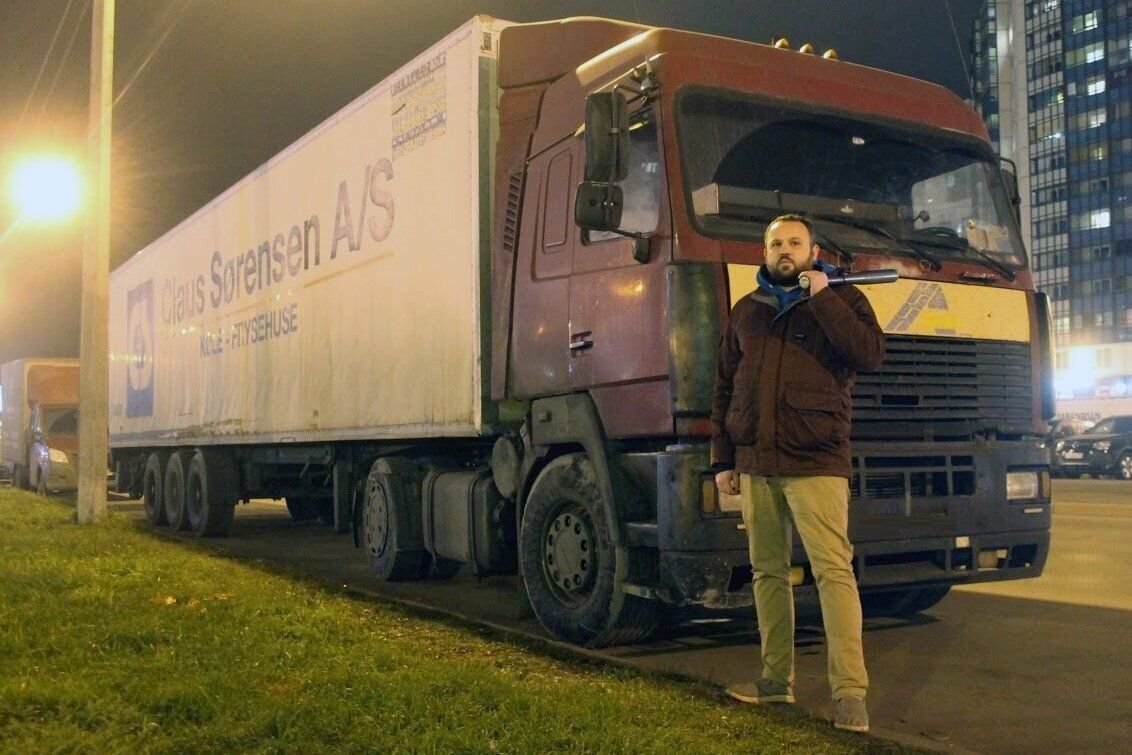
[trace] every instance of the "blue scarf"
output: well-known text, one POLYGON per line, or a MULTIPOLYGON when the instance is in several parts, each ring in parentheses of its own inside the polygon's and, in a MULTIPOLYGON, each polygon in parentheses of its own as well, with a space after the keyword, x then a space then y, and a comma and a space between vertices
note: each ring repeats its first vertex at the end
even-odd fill
MULTIPOLYGON (((786 289, 773 282, 767 273, 766 264, 759 267, 756 279, 759 287, 774 295, 778 303, 779 312, 783 312, 805 296, 808 296, 808 290, 797 286, 791 289, 786 289)), ((814 268, 832 277, 837 271, 837 267, 819 260, 815 260, 814 268)))

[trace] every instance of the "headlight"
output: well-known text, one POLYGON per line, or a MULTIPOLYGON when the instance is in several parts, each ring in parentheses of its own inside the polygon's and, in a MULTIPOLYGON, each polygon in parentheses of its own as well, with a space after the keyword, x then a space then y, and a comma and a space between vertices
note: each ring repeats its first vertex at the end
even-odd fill
POLYGON ((60 450, 54 449, 53 448, 48 450, 49 459, 52 463, 65 464, 69 464, 69 459, 66 453, 60 450))
POLYGON ((1065 440, 1060 440, 1056 442, 1055 451, 1060 453, 1065 445, 1065 440))
POLYGON ((1008 472, 1006 478, 1007 500, 1024 499, 1031 499, 1039 497, 1039 477, 1037 471, 1021 471, 1017 472, 1008 472))
POLYGON ((1102 453, 1108 453, 1111 445, 1110 441, 1098 441, 1093 444, 1093 450, 1102 453))

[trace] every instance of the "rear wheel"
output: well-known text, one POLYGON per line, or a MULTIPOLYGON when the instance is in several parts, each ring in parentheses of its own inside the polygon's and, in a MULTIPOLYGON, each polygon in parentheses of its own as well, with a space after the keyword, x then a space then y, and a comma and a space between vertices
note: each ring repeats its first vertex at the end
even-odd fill
POLYGON ((656 602, 626 593, 623 586, 633 577, 641 578, 648 569, 645 552, 614 546, 609 529, 616 524, 608 521, 593 465, 585 454, 573 453, 554 459, 539 475, 531 489, 523 515, 519 543, 521 571, 532 607, 541 624, 554 634, 575 643, 595 647, 636 642, 646 638, 656 626, 656 602))
POLYGON ((188 527, 198 537, 227 535, 231 529, 238 492, 238 476, 235 461, 229 453, 218 450, 197 449, 194 453, 188 469, 185 498, 188 527))
POLYGON ((366 550, 374 573, 383 581, 393 581, 415 579, 424 576, 430 564, 424 547, 420 496, 422 476, 408 460, 396 458, 376 460, 366 480, 360 526, 361 543, 366 550))
POLYGON ((186 463, 189 457, 188 452, 178 451, 170 454, 167 461, 163 483, 163 501, 166 519, 169 525, 175 530, 186 530, 189 526, 185 500, 186 484, 186 463))
POLYGON ((164 472, 168 457, 165 452, 152 452, 146 460, 142 484, 142 497, 146 515, 149 522, 154 526, 165 526, 168 522, 163 497, 164 472))
POLYGON ((902 617, 911 616, 934 606, 944 599, 950 590, 950 585, 937 586, 863 594, 861 598, 862 610, 865 617, 902 617))

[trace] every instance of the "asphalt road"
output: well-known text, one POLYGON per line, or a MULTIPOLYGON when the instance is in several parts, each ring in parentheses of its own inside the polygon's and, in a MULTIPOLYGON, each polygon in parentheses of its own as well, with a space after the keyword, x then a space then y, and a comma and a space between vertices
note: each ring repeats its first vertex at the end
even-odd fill
MULTIPOLYGON (((1054 485, 1053 546, 1045 572, 1040 579, 962 588, 914 620, 877 619, 865 621, 865 649, 871 680, 869 700, 873 734, 907 744, 951 752, 1012 753, 1130 751, 1132 745, 1132 666, 1127 657, 1132 598, 1132 483, 1102 480, 1057 480, 1054 485)), ((291 521, 281 503, 257 502, 239 508, 230 538, 184 542, 272 569, 378 597, 387 597, 537 637, 547 637, 518 597, 515 579, 460 576, 447 582, 383 584, 375 580, 349 535, 334 535, 328 527, 291 521)), ((694 677, 722 685, 750 677, 757 672, 758 651, 753 620, 747 610, 728 613, 691 612, 676 616, 650 643, 602 651, 603 657, 647 669, 694 677)), ((797 634, 797 710, 827 719, 832 717, 820 620, 800 615, 797 634)), ((137 503, 114 503, 140 516, 137 503)))

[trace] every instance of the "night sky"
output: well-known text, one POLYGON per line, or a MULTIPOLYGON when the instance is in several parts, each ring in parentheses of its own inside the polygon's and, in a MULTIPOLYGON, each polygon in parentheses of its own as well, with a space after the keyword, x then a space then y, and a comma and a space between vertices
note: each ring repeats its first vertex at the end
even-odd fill
MULTIPOLYGON (((810 41, 819 52, 833 46, 842 59, 935 81, 969 98, 965 64, 972 21, 983 0, 755 0, 700 3, 683 0, 529 1, 322 0, 117 0, 115 79, 112 269, 435 41, 478 13, 521 22, 594 14, 763 42, 785 35, 795 47, 810 41)), ((0 362, 26 356, 78 356, 82 228, 43 229, 14 226, 14 210, 8 198, 8 174, 16 155, 46 149, 82 155, 89 85, 90 0, 0 0, 0 347, 0 362)))

